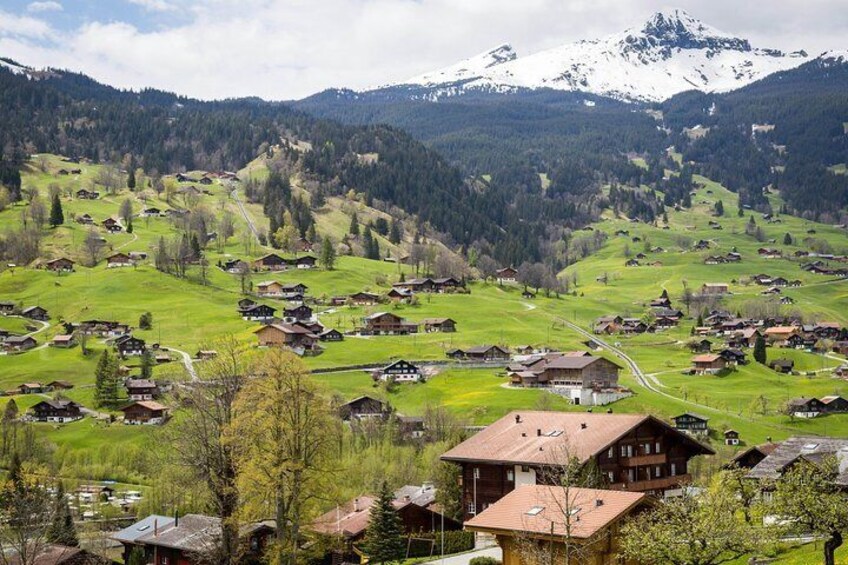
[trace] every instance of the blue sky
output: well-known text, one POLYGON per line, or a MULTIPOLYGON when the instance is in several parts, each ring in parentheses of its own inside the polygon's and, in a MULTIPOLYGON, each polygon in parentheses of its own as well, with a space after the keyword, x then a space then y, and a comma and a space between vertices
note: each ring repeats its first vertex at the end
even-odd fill
MULTIPOLYGON (((599 37, 638 25, 659 9, 669 7, 666 0, 109 0, 0 0, 0 55, 36 67, 51 66, 83 72, 103 82, 126 88, 155 87, 205 99, 253 95, 276 100, 299 98, 330 87, 364 88, 396 81, 453 63, 508 41, 522 55, 580 39, 599 37)), ((719 29, 750 39, 755 46, 779 48, 789 51, 803 48, 814 54, 831 49, 848 49, 848 11, 845 0, 680 0, 674 4, 719 29)))

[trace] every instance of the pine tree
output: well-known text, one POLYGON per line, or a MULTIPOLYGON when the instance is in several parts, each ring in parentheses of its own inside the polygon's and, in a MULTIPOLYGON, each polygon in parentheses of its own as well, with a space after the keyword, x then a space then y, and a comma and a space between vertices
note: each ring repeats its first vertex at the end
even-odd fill
POLYGON ((64 223, 64 217, 61 203, 60 198, 58 193, 53 195, 51 206, 50 216, 49 221, 51 226, 55 227, 64 223))
POLYGON ((784 237, 783 242, 784 245, 792 245, 793 241, 791 234, 787 232, 784 237))
POLYGON ((349 230, 349 234, 354 236, 358 236, 360 232, 357 214, 355 211, 352 215, 349 230))
POLYGON ((393 505, 394 495, 384 480, 378 498, 371 507, 369 521, 366 532, 364 548, 370 563, 385 563, 401 560, 404 555, 404 541, 402 535, 402 522, 393 505))
POLYGON ((372 234, 370 228, 366 227, 363 236, 363 256, 366 258, 372 258, 371 254, 373 247, 373 241, 372 234))
POLYGON ((152 377, 152 373, 154 364, 154 360, 152 355, 150 351, 146 350, 142 355, 140 361, 141 378, 145 379, 149 379, 152 377))
POLYGON ((132 220, 132 218, 130 218, 129 220, 128 218, 126 232, 130 234, 132 234, 134 230, 132 220))
POLYGON ((110 354, 109 350, 104 350, 98 363, 95 373, 95 403, 99 406, 103 406, 111 404, 115 402, 117 398, 118 379, 117 360, 110 354))
POLYGON ((131 165, 128 175, 127 183, 127 187, 131 190, 134 190, 136 187, 136 181, 135 172, 132 166, 131 165))
POLYGON ((724 211, 723 202, 719 199, 715 204, 715 212, 716 216, 722 216, 724 215, 724 211))
POLYGON ((390 229, 389 236, 389 240, 391 243, 396 245, 400 243, 402 237, 401 230, 399 222, 395 219, 393 219, 390 229))
POLYGON ((335 262, 336 252, 331 238, 328 236, 323 239, 320 257, 320 261, 323 267, 327 270, 333 270, 335 262))
POLYGON ((761 364, 765 364, 767 362, 766 343, 764 337, 761 335, 757 335, 754 348, 753 354, 754 360, 761 364))
POLYGON ((55 496, 55 508, 52 521, 47 534, 47 539, 51 543, 72 547, 76 547, 80 544, 65 494, 64 486, 62 482, 58 480, 55 496))

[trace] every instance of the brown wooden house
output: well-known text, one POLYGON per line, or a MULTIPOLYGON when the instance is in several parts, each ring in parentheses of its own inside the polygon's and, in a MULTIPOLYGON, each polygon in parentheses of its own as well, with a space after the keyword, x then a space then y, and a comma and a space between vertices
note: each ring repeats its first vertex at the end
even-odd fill
POLYGON ((711 449, 652 416, 633 414, 611 414, 522 411, 508 414, 444 454, 441 459, 460 465, 465 519, 469 519, 521 485, 550 484, 558 480, 558 468, 566 461, 575 459, 582 464, 595 465, 610 489, 660 494, 680 487, 691 479, 688 470, 689 461, 695 456, 713 454, 711 449))
POLYGON ((405 319, 395 314, 387 312, 378 312, 362 318, 362 326, 361 333, 365 335, 406 335, 412 333, 417 333, 418 329, 417 324, 406 321, 405 319))
POLYGON ((168 408, 160 403, 150 400, 144 400, 140 401, 136 401, 120 410, 124 413, 124 423, 131 425, 159 425, 164 424, 168 417, 168 408))
POLYGON ((443 332, 450 333, 456 331, 456 321, 450 318, 428 318, 421 321, 424 328, 425 332, 429 333, 436 332, 443 332))
POLYGON ((313 332, 308 329, 296 324, 284 324, 268 324, 258 329, 254 333, 257 337, 260 346, 271 347, 288 347, 295 350, 311 351, 321 347, 317 345, 319 338, 313 332))
POLYGON ((47 270, 55 272, 73 272, 74 268, 75 262, 65 257, 54 259, 45 263, 43 267, 47 270))

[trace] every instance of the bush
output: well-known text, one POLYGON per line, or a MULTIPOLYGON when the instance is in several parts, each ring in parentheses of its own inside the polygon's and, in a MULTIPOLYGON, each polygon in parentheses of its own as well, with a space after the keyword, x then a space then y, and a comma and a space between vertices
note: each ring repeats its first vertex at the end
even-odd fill
POLYGON ((471 559, 468 565, 501 565, 502 561, 492 557, 480 556, 471 559))

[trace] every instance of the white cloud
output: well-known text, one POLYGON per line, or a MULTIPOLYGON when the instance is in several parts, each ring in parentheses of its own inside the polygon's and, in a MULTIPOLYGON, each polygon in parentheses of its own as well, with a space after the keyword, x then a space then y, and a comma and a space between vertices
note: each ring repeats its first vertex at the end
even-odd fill
POLYGON ((128 0, 129 3, 140 6, 150 11, 157 12, 164 12, 176 10, 177 7, 164 0, 128 0))
MULTIPOLYGON (((641 22, 669 0, 419 0, 133 0, 128 1, 153 9, 178 8, 179 17, 159 28, 139 22, 93 22, 58 37, 54 47, 37 39, 52 33, 48 25, 37 20, 24 22, 29 30, 12 42, 8 15, 0 11, 0 53, 27 64, 61 66, 87 73, 100 80, 121 87, 157 87, 205 99, 255 95, 270 99, 296 99, 329 87, 361 88, 396 81, 452 63, 504 42, 511 42, 522 55, 571 41, 617 32, 641 22)), ((764 2, 753 0, 741 4, 736 0, 677 0, 677 4, 711 25, 749 39, 756 45, 786 49, 806 48, 813 53, 844 46, 844 30, 848 28, 848 10, 841 9, 842 0, 817 0, 813 11, 804 0, 773 0, 764 11, 764 2)))
POLYGON ((4 11, 0 11, 0 37, 5 36, 21 37, 35 39, 42 39, 47 38, 52 31, 49 24, 39 19, 27 16, 18 16, 4 11))
POLYGON ((63 7, 61 3, 53 0, 47 0, 45 1, 39 1, 31 2, 27 7, 27 11, 32 12, 39 12, 62 11, 63 7))

